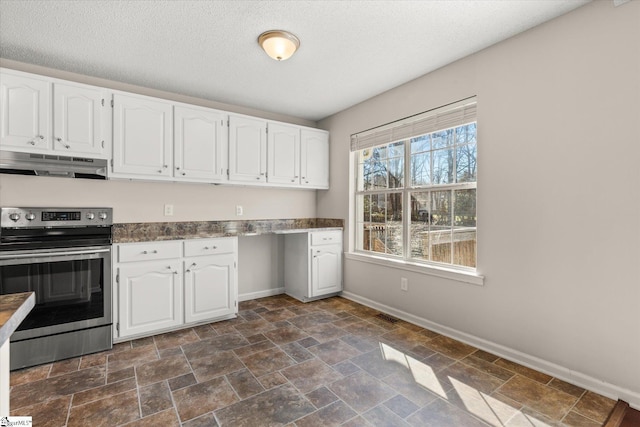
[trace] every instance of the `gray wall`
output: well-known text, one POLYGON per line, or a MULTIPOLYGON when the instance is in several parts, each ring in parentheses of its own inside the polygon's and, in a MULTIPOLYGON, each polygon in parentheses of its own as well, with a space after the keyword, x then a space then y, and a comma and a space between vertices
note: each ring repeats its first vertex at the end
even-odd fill
POLYGON ((441 326, 442 330, 489 349, 613 397, 620 397, 640 407, 640 166, 640 2, 634 1, 615 8, 611 1, 596 1, 547 23, 371 99, 320 122, 331 134, 331 191, 318 194, 318 216, 349 218, 351 198, 347 184, 350 180, 349 140, 350 134, 477 94, 478 100, 478 271, 487 277, 482 287, 389 267, 365 263, 346 256, 344 278, 347 293, 441 326), (400 292, 400 277, 409 278, 409 293, 400 292))

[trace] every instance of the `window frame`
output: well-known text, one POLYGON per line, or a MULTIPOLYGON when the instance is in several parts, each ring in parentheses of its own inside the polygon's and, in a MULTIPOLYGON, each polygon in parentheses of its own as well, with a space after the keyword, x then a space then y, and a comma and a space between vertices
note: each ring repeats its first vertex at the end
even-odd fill
MULTIPOLYGON (((478 232, 477 212, 478 186, 477 166, 474 182, 458 182, 439 184, 413 185, 413 179, 411 175, 412 139, 472 124, 476 124, 475 135, 476 165, 477 165, 478 121, 474 113, 472 120, 423 133, 413 135, 367 147, 372 150, 378 147, 403 142, 404 153, 403 186, 398 188, 377 188, 366 190, 361 180, 361 169, 360 154, 362 150, 351 151, 352 159, 353 207, 351 216, 353 229, 352 235, 354 244, 351 252, 345 255, 349 259, 353 259, 401 269, 483 286, 484 278, 478 271, 478 232), (449 191, 452 197, 450 233, 452 237, 456 229, 453 206, 455 202, 453 196, 456 190, 472 189, 476 191, 476 224, 474 228, 476 234, 475 267, 454 264, 454 244, 451 242, 451 263, 440 262, 429 259, 413 258, 411 251, 411 195, 418 193, 428 194, 429 199, 433 191, 449 191), (359 202, 369 195, 389 194, 392 193, 402 193, 402 256, 361 249, 363 244, 361 224, 364 211, 359 202)), ((453 164, 457 164, 458 147, 469 144, 469 142, 458 144, 458 138, 454 134, 454 142, 450 148, 454 154, 453 164)), ((430 159, 430 178, 433 177, 433 153, 437 150, 430 143, 429 147, 430 159)), ((458 171, 453 169, 452 174, 457 182, 458 171)))

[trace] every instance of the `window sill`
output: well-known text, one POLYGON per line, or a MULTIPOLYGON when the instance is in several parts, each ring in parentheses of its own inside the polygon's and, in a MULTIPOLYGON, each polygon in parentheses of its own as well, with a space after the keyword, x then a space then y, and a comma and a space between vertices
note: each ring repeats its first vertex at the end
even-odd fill
POLYGON ((480 286, 484 286, 484 276, 476 273, 417 263, 408 262, 403 260, 397 260, 360 253, 349 252, 344 254, 346 259, 358 261, 388 267, 404 270, 416 273, 429 275, 480 286))

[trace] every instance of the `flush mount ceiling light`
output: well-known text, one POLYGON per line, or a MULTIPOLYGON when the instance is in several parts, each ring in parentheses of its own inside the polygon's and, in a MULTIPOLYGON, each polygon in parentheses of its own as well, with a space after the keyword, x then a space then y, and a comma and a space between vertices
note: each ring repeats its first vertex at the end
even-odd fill
POLYGON ((272 58, 279 61, 289 59, 300 46, 300 40, 293 34, 289 32, 280 30, 271 30, 263 33, 258 37, 258 42, 265 52, 272 58))

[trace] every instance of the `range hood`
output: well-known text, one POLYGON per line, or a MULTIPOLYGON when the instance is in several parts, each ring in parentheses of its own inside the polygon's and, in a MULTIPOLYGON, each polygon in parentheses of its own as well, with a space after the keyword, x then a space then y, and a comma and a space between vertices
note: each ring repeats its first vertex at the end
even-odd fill
POLYGON ((13 152, 0 150, 0 173, 18 174, 25 175, 59 177, 77 178, 96 179, 106 179, 107 169, 108 165, 107 160, 65 156, 13 152))

